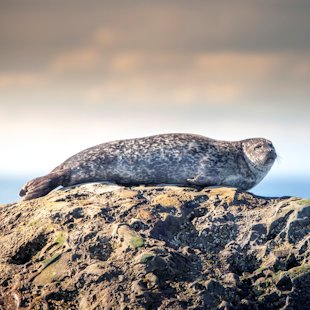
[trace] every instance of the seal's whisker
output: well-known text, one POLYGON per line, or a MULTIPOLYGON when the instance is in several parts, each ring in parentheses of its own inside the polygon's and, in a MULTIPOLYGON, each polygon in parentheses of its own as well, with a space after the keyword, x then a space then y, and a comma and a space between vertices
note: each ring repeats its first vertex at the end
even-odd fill
POLYGON ((283 159, 283 157, 277 153, 277 158, 276 159, 277 163, 282 163, 283 159))

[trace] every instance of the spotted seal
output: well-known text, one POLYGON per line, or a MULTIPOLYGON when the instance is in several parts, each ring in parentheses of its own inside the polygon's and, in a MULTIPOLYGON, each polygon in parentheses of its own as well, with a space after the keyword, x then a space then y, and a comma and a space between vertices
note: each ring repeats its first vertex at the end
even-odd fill
POLYGON ((150 185, 163 184, 171 184, 185 186, 195 185, 200 186, 219 186, 236 187, 243 190, 247 190, 258 184, 266 175, 272 166, 277 156, 275 149, 271 142, 263 138, 255 138, 232 142, 216 140, 199 135, 189 134, 162 134, 148 137, 114 141, 101 144, 82 151, 71 157, 58 166, 47 175, 30 180, 21 190, 19 194, 27 200, 43 196, 58 186, 70 186, 82 183, 93 182, 110 182, 127 186, 142 184, 150 185))

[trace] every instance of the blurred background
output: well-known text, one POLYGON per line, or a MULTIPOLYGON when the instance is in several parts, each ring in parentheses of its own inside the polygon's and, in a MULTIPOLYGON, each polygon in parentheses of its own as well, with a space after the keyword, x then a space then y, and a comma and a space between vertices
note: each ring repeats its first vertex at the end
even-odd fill
POLYGON ((250 137, 265 137, 272 140, 280 156, 269 174, 252 192, 259 195, 274 196, 292 195, 310 198, 310 114, 310 24, 309 20, 310 4, 308 0, 229 1, 169 0, 145 1, 59 0, 48 1, 36 0, 0 0, 0 203, 17 202, 19 188, 30 179, 47 173, 71 155, 93 145, 111 140, 173 132, 195 133, 222 140, 238 140, 250 137))

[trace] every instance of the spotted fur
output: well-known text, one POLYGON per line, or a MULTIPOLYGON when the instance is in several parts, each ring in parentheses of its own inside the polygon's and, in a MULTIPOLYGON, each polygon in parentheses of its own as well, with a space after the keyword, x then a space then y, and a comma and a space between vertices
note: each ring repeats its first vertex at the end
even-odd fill
POLYGON ((190 134, 162 134, 148 137, 107 142, 87 149, 69 158, 47 175, 30 181, 24 186, 20 193, 26 200, 42 196, 58 186, 69 186, 82 183, 104 181, 128 186, 142 184, 171 184, 187 186, 191 185, 202 186, 224 186, 235 187, 245 190, 250 189, 261 181, 268 172, 273 164, 276 157, 276 152, 271 142, 262 138, 256 138, 232 142, 215 140, 203 136, 190 134))

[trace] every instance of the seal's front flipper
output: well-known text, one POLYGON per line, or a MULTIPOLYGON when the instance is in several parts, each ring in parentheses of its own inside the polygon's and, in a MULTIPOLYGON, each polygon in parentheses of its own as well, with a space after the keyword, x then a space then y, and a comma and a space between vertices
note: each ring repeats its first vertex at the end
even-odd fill
POLYGON ((36 198, 43 196, 47 194, 54 189, 62 184, 65 178, 66 174, 64 170, 59 170, 61 171, 52 172, 48 175, 36 178, 26 183, 26 184, 21 190, 19 194, 23 199, 24 200, 28 200, 36 198))
POLYGON ((187 179, 187 182, 193 185, 204 186, 219 186, 221 182, 220 178, 217 176, 207 176, 199 175, 193 178, 187 179))

